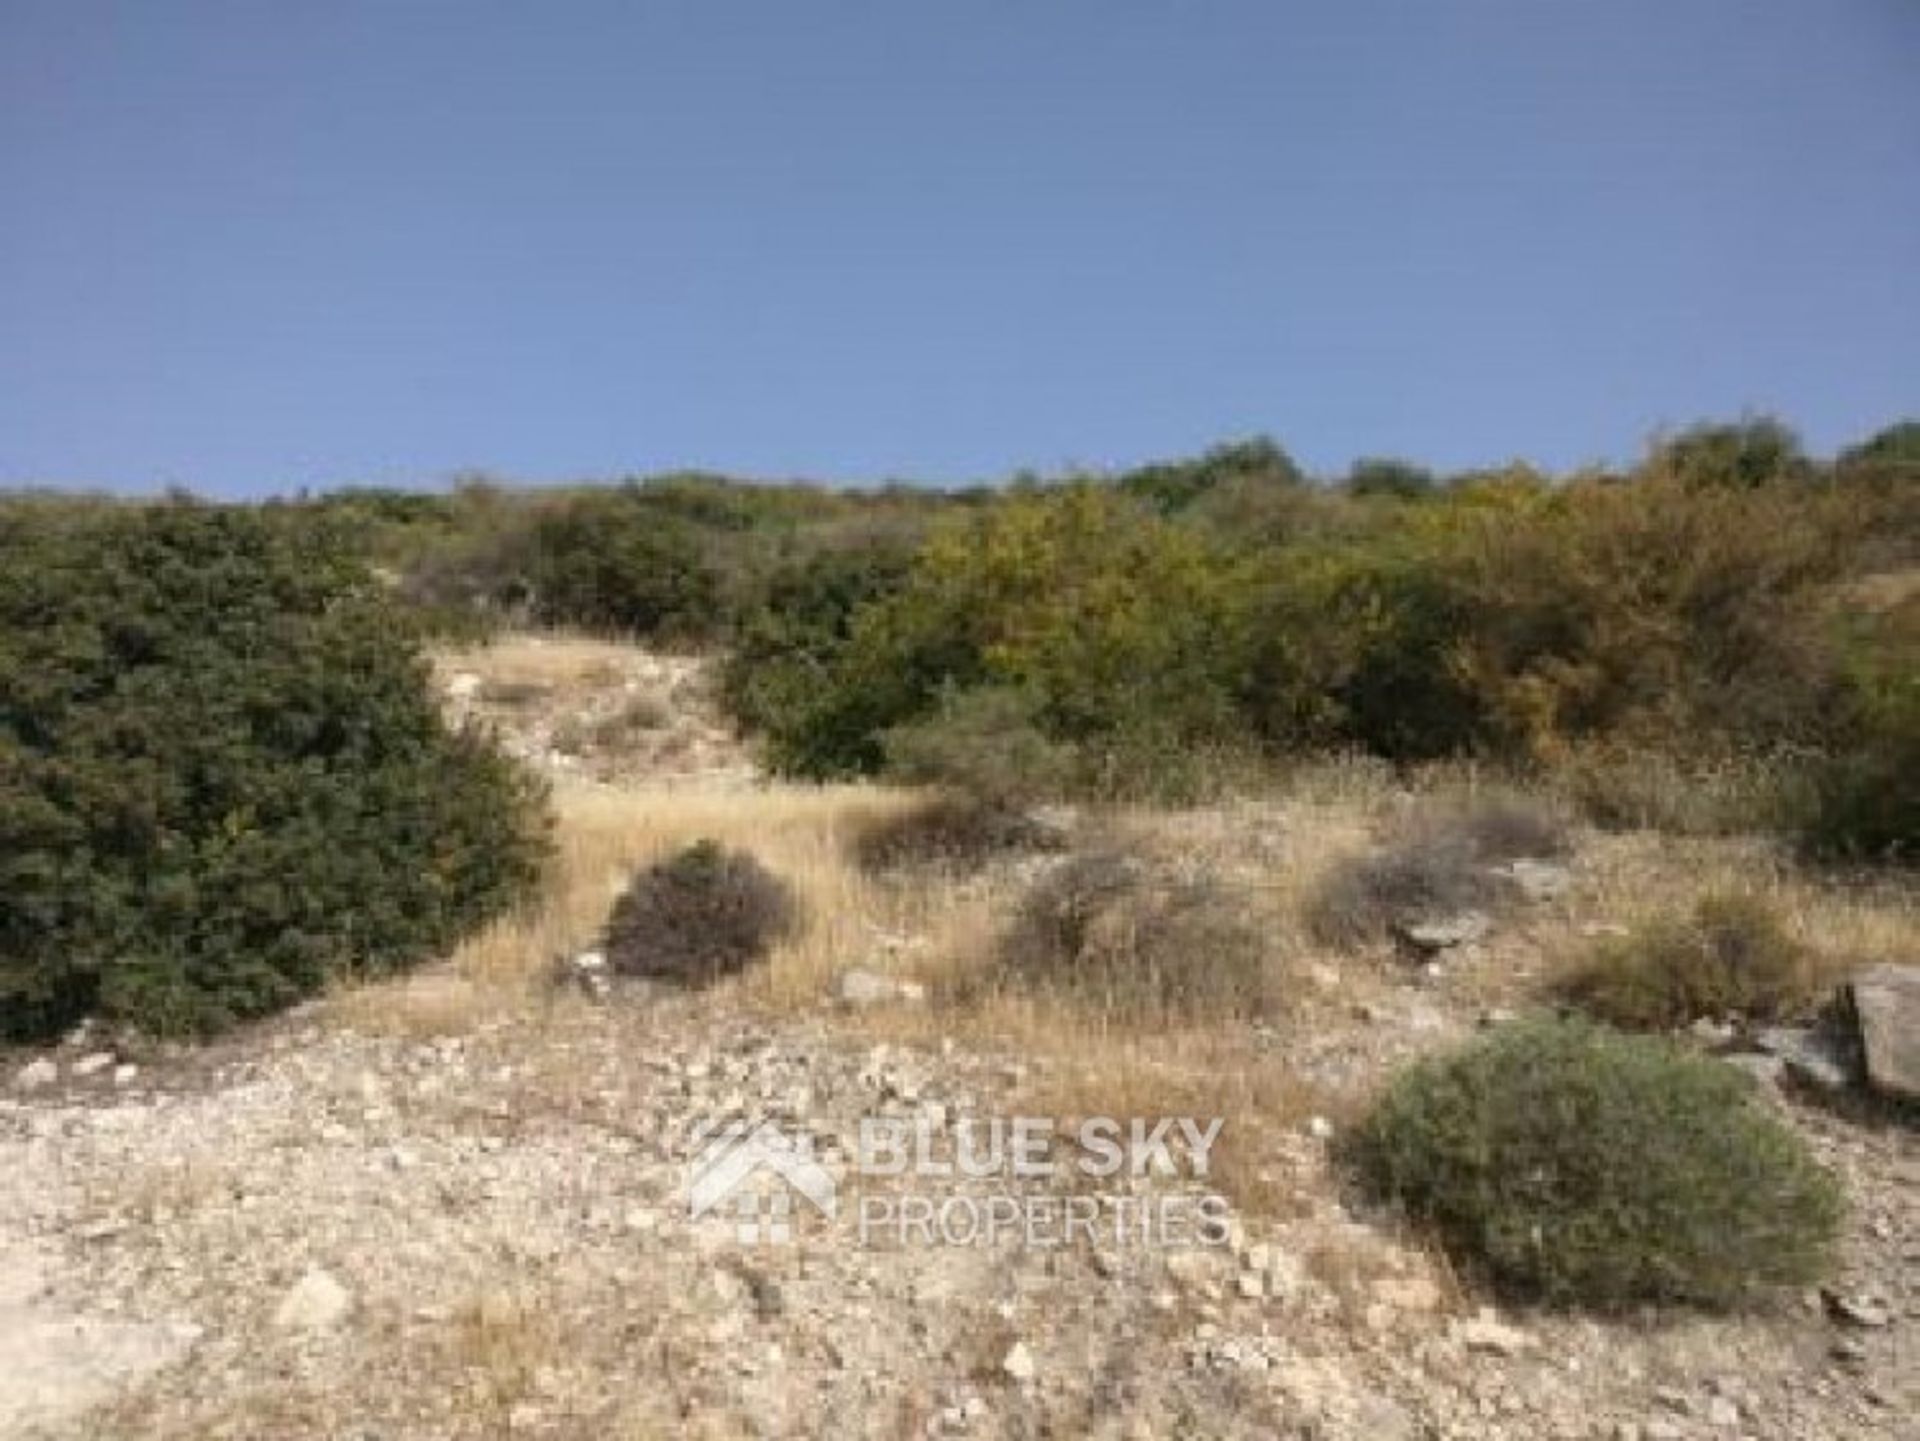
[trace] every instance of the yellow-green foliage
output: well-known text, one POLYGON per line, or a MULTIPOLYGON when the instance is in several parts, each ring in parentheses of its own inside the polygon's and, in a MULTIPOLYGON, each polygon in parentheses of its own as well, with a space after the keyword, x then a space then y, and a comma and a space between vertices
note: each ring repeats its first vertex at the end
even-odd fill
POLYGON ((1012 497, 986 511, 945 522, 930 535, 900 589, 855 613, 847 642, 768 726, 775 762, 808 775, 876 768, 885 757, 881 734, 928 715, 954 690, 988 685, 1023 696, 1040 731, 1095 754, 1108 747, 1189 744, 1238 729, 1232 683, 1250 616, 1250 570, 1197 532, 1162 519, 1108 488, 1080 485, 1012 497))

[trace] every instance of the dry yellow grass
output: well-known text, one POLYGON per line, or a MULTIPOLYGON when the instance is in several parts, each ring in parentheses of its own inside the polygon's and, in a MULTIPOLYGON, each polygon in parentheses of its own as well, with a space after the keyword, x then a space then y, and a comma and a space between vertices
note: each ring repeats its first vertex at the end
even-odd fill
POLYGON ((510 633, 483 645, 443 650, 434 657, 435 671, 444 678, 465 672, 482 675, 488 683, 504 686, 526 685, 560 688, 575 684, 596 684, 623 670, 638 654, 631 645, 559 631, 510 633))

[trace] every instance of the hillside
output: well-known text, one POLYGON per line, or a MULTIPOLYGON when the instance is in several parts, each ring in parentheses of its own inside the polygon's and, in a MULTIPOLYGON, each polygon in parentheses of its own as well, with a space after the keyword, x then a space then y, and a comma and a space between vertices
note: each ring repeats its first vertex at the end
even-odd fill
MULTIPOLYGON (((1592 938, 1728 885, 1774 904, 1828 972, 1916 955, 1920 908, 1902 885, 1836 890, 1805 877, 1763 840, 1574 831, 1563 886, 1500 913, 1488 934, 1411 961, 1391 946, 1329 949, 1302 922, 1325 872, 1471 776, 1438 774, 1410 790, 1364 762, 1315 768, 1272 796, 1186 809, 1054 810, 1049 819, 1075 847, 1115 846, 1241 895, 1270 939, 1283 1004, 1257 1024, 1142 1026, 1071 1000, 973 984, 1025 887, 1066 863, 1052 850, 1011 852, 981 868, 866 874, 850 856, 858 834, 919 804, 910 793, 863 785, 818 788, 757 778, 707 706, 703 666, 605 644, 529 638, 443 655, 436 668, 450 706, 482 714, 554 780, 560 871, 540 903, 408 978, 344 988, 266 1025, 198 1049, 78 1035, 17 1075, 0 1106, 1 1434, 48 1436, 1256 1435, 1852 1438, 1903 1435, 1920 1406, 1911 1338, 1920 1315, 1920 1141, 1894 1115, 1768 1080, 1768 1102, 1843 1181, 1850 1203, 1831 1287, 1732 1317, 1646 1307, 1610 1319, 1504 1304, 1350 1189, 1337 1148, 1394 1065, 1509 1023, 1592 938), (914 1117, 939 1132, 966 1116, 1208 1115, 1226 1119, 1214 1176, 1236 1215, 1226 1247, 857 1244, 846 1226, 798 1216, 793 1242, 742 1247, 730 1216, 690 1220, 680 1182, 695 1123, 742 1110, 801 1126, 844 1162, 864 1115, 914 1117), (588 948, 631 867, 703 835, 748 847, 796 886, 809 920, 761 972, 687 995, 629 982, 597 995, 552 970, 588 948)), ((897 1202, 901 1187, 948 1197, 951 1183, 903 1178, 862 1184, 897 1202)))

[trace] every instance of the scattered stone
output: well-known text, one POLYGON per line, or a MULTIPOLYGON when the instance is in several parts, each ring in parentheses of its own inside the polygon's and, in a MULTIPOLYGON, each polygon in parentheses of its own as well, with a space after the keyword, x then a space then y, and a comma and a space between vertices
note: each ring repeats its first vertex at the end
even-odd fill
POLYGON ((1786 1077, 1786 1063, 1777 1056, 1754 1053, 1732 1053, 1719 1058, 1726 1064, 1747 1074, 1761 1090, 1775 1093, 1782 1088, 1786 1077))
POLYGON ((919 1003, 926 999, 925 987, 917 982, 899 979, 865 968, 853 968, 838 974, 833 987, 833 998, 843 1006, 858 1009, 893 1003, 919 1003))
POLYGON ((1741 1417, 1739 1407, 1727 1397, 1717 1395, 1709 1398, 1706 1404, 1704 1414, 1709 1424, 1720 1429, 1732 1429, 1739 1426, 1741 1417))
POLYGON ((1483 1307, 1475 1318, 1456 1322, 1450 1329, 1450 1337, 1470 1350, 1510 1357, 1525 1353, 1535 1345, 1535 1338, 1526 1332, 1501 1322, 1491 1308, 1483 1307))
POLYGON ((1836 1322, 1855 1327, 1867 1329, 1884 1328, 1892 1323, 1892 1313, 1886 1305, 1874 1298, 1863 1295, 1850 1295, 1831 1288, 1823 1288, 1820 1294, 1826 1312, 1836 1322))
POLYGON ((1726 1021, 1708 1017, 1699 1017, 1689 1028, 1690 1034, 1698 1041, 1710 1048, 1718 1048, 1732 1043, 1736 1036, 1736 1028, 1726 1021))
POLYGON ((1518 1018, 1517 1013, 1509 1008, 1495 1007, 1483 1012, 1478 1019, 1477 1025, 1484 1030, 1511 1023, 1518 1018))
POLYGON ((1520 858, 1501 866, 1491 868, 1494 875, 1507 883, 1527 902, 1542 903, 1563 897, 1570 888, 1572 877, 1569 868, 1557 863, 1535 859, 1520 858))
POLYGON ((72 1074, 79 1078, 87 1078, 105 1070, 114 1065, 116 1059, 111 1053, 102 1051, 89 1053, 75 1060, 71 1067, 72 1074))
POLYGON ((1772 1027, 1761 1030, 1754 1035, 1754 1044, 1762 1053, 1779 1058, 1793 1081, 1820 1091, 1835 1092, 1847 1089, 1853 1082, 1856 1072, 1855 1060, 1829 1031, 1807 1027, 1772 1027))
POLYGON ((1373 1289, 1375 1297, 1383 1304, 1398 1310, 1425 1313, 1439 1311, 1443 1299, 1438 1286, 1424 1274, 1404 1277, 1388 1277, 1375 1282, 1373 1289))
POLYGON ((555 981, 562 986, 574 988, 595 999, 603 999, 610 993, 610 981, 606 957, 601 950, 586 950, 561 960, 555 968, 555 981))
POLYGON ((115 1067, 112 1078, 112 1082, 116 1088, 124 1088, 130 1085, 139 1075, 139 1067, 132 1063, 123 1063, 115 1067))
POLYGON ((1031 1351, 1024 1341, 1016 1341, 1006 1354, 1002 1363, 1002 1371, 1016 1383, 1025 1384, 1032 1381, 1037 1374, 1037 1364, 1031 1351))
POLYGON ((1850 981, 1848 991, 1852 1013, 1857 1024, 1867 1084, 1876 1091, 1901 1100, 1920 1101, 1920 966, 1881 964, 1862 971, 1850 981))
POLYGON ((1830 1357, 1844 1366, 1857 1366, 1866 1361, 1868 1354, 1866 1347, 1856 1338, 1849 1336, 1842 1336, 1835 1339, 1829 1349, 1830 1357))
POLYGON ((12 1083, 15 1089, 29 1092, 42 1089, 59 1081, 60 1069, 58 1063, 49 1057, 41 1057, 27 1063, 15 1075, 12 1083))
POLYGON ((284 1295, 274 1314, 273 1323, 277 1329, 319 1332, 331 1329, 345 1319, 354 1304, 352 1294, 324 1269, 313 1266, 284 1295))
POLYGON ((1395 932, 1400 938, 1419 951, 1429 953, 1444 951, 1484 939, 1491 931, 1491 921, 1483 912, 1469 911, 1452 917, 1416 922, 1399 926, 1395 932))
POLYGON ((1308 1119, 1307 1130, 1315 1139, 1326 1140, 1332 1137, 1335 1129, 1333 1123, 1324 1116, 1316 1115, 1308 1119))

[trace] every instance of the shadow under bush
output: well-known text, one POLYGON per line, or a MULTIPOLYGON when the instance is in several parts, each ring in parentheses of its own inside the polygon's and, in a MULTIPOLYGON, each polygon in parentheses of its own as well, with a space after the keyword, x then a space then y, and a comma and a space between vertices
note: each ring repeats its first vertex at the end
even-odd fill
POLYGON ((775 944, 796 932, 800 916, 798 903, 789 885, 744 851, 727 850, 709 839, 695 843, 641 871, 618 900, 607 923, 603 944, 609 967, 618 974, 703 987, 765 959, 775 944))
POLYGON ((1017 810, 960 795, 935 795, 906 811, 874 819, 862 827, 852 839, 852 852, 856 865, 869 875, 918 866, 942 866, 954 869, 976 869, 1001 856, 1057 851, 1066 843, 1059 831, 1017 810))
POLYGON ((1813 1283, 1829 1264, 1842 1207, 1840 1190, 1795 1134, 1754 1102, 1749 1081, 1735 1070, 1659 1039, 1623 1035, 1578 1022, 1546 1020, 1509 1025, 1453 1054, 1417 1064, 1398 1077, 1350 1142, 1350 1156, 1368 1190, 1434 1229, 1455 1260, 1515 1294, 1552 1303, 1614 1307, 1642 1300, 1732 1307, 1776 1288, 1813 1283))

